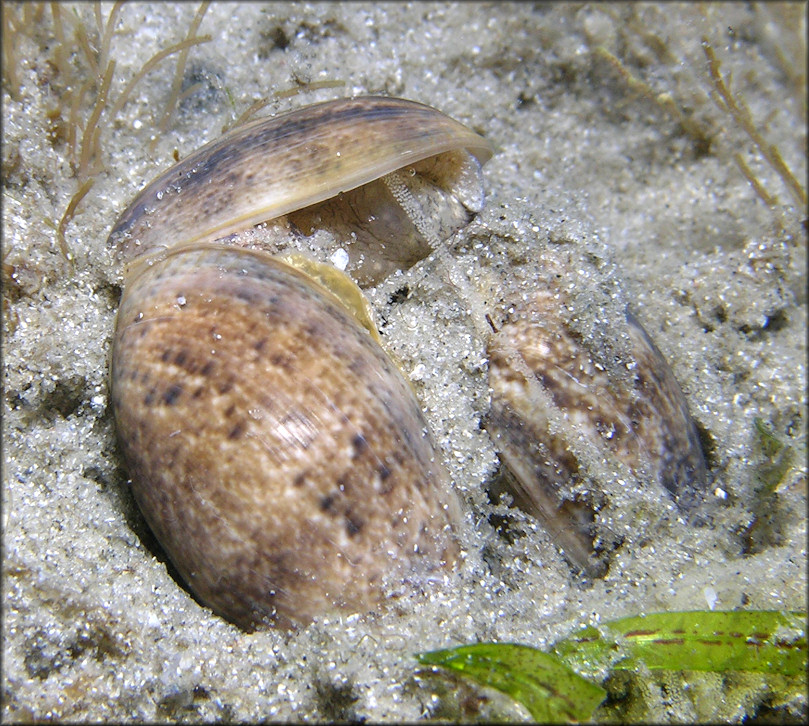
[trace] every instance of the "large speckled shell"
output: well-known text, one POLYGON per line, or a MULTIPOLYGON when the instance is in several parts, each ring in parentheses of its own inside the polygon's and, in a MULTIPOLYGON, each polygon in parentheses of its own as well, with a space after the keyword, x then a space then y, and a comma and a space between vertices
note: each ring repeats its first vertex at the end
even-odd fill
POLYGON ((542 520, 572 563, 590 575, 603 574, 605 563, 593 558, 595 500, 588 495, 588 461, 611 460, 624 464, 640 483, 664 488, 684 511, 692 510, 701 500, 706 481, 706 470, 698 435, 682 392, 670 368, 639 322, 627 311, 625 321, 615 321, 613 336, 626 336, 626 357, 608 366, 568 324, 560 312, 560 298, 551 288, 534 293, 526 303, 516 307, 511 317, 491 339, 489 373, 493 400, 487 426, 508 472, 505 483, 518 504, 542 520))
POLYGON ((262 222, 286 217, 293 233, 309 234, 316 228, 330 229, 349 250, 352 276, 364 284, 371 284, 427 255, 434 244, 467 222, 484 203, 479 165, 492 155, 490 144, 471 130, 433 108, 398 98, 361 97, 325 102, 247 124, 207 144, 151 182, 129 205, 110 234, 109 246, 121 251, 125 260, 173 247, 219 239, 262 222))
POLYGON ((329 610, 366 611, 382 599, 385 586, 417 573, 425 574, 454 560, 457 549, 450 532, 459 510, 412 391, 390 359, 332 295, 301 273, 266 254, 214 245, 201 245, 169 253, 154 264, 141 266, 126 286, 118 315, 111 370, 114 414, 135 497, 148 522, 179 572, 202 602, 247 630, 265 621, 282 626, 302 624, 329 610))

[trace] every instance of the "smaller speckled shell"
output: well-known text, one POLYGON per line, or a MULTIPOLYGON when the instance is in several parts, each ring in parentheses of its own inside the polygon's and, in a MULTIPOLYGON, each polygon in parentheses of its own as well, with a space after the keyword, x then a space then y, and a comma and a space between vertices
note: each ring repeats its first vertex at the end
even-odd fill
POLYGON ((329 610, 366 611, 383 598, 384 585, 452 563, 457 552, 451 530, 459 509, 410 386, 374 340, 332 296, 301 273, 266 254, 204 244, 166 255, 154 265, 141 267, 127 285, 118 315, 111 371, 114 414, 135 497, 153 531, 182 576, 203 603, 247 630, 266 620, 281 626, 304 623, 329 610))
POLYGON ((638 321, 627 311, 626 321, 616 321, 615 336, 622 330, 627 337, 629 359, 620 362, 621 369, 607 370, 582 338, 571 330, 560 313, 558 297, 549 291, 536 292, 493 337, 489 347, 492 408, 486 425, 511 475, 506 482, 520 505, 544 521, 569 559, 589 574, 603 572, 602 565, 592 560, 594 534, 592 502, 569 496, 587 479, 588 462, 580 457, 583 451, 606 461, 622 461, 642 482, 663 487, 684 511, 695 508, 702 500, 707 475, 698 436, 683 394, 665 360, 638 321), (511 362, 514 355, 520 356, 540 396, 530 391, 522 370, 511 362))

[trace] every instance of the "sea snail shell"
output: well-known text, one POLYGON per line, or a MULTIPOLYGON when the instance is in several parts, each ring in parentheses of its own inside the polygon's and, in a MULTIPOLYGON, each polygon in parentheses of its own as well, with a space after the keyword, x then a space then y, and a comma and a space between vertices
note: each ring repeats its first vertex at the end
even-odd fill
POLYGON ((371 335, 332 293, 305 274, 264 252, 205 242, 263 220, 266 214, 294 214, 294 203, 314 204, 337 192, 424 159, 424 153, 450 154, 450 167, 472 164, 459 150, 467 143, 485 159, 489 145, 469 130, 432 109, 399 99, 365 99, 334 101, 253 124, 207 146, 150 184, 124 213, 109 238, 132 262, 117 318, 111 366, 112 401, 117 431, 136 499, 146 519, 184 580, 203 603, 246 630, 265 622, 284 627, 307 623, 327 610, 368 611, 398 582, 452 563, 458 552, 452 532, 460 517, 458 505, 411 388, 371 335), (361 154, 367 154, 371 171, 362 168, 361 154))
POLYGON ((154 254, 165 248, 216 240, 272 219, 282 221, 281 234, 295 233, 308 235, 315 229, 327 229, 349 250, 348 272, 362 285, 376 284, 396 269, 405 268, 429 254, 431 248, 468 222, 484 205, 480 165, 491 157, 492 148, 484 138, 431 107, 398 98, 361 97, 325 102, 247 124, 206 145, 152 181, 124 211, 110 235, 110 246, 122 251, 127 261, 137 256, 154 254))

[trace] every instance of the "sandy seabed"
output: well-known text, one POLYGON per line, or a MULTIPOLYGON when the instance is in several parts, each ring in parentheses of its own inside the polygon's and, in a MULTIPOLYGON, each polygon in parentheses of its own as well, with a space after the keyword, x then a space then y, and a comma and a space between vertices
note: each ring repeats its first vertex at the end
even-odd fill
MULTIPOLYGON (((185 87, 197 86, 182 100, 167 129, 150 144, 169 97, 176 55, 150 71, 116 119, 100 118, 101 172, 65 230, 72 264, 61 254, 56 227, 78 186, 69 145, 59 130, 60 82, 50 10, 15 40, 16 73, 3 89, 3 720, 331 720, 412 721, 437 712, 431 689, 414 678, 414 652, 491 639, 546 647, 583 624, 667 609, 806 609, 806 211, 737 122, 712 99, 709 67, 701 42, 707 38, 758 128, 800 181, 806 178, 805 6, 631 4, 223 4, 210 5, 198 30, 212 39, 189 52, 185 87), (551 257, 569 285, 572 309, 598 323, 597 293, 616 284, 668 360, 685 393, 706 450, 710 481, 707 524, 687 525, 661 491, 624 491, 606 475, 601 525, 619 540, 605 577, 587 584, 575 577, 544 527, 513 511, 514 537, 503 538, 491 524, 506 508, 490 503, 484 489, 497 469, 497 455, 480 422, 488 409, 486 350, 459 297, 430 257, 367 292, 387 346, 410 377, 464 505, 464 563, 442 581, 424 583, 380 613, 328 616, 292 634, 269 630, 247 635, 198 604, 176 580, 136 508, 115 439, 108 392, 109 351, 123 276, 104 244, 117 215, 149 179, 218 134, 256 100, 303 85, 310 89, 271 101, 270 113, 345 95, 397 95, 434 106, 488 137, 496 151, 484 168, 486 208, 450 242, 453 271, 501 313, 530 280, 542 285, 540 260, 551 257), (753 422, 758 418, 798 454, 774 494, 762 497, 759 473, 768 460, 753 422), (772 201, 766 204, 733 160, 737 151, 772 201)), ((197 7, 190 4, 130 4, 122 7, 110 46, 116 65, 109 96, 114 99, 154 52, 184 38, 197 7)), ((656 704, 658 719, 687 721, 699 715, 732 720, 756 711, 764 694, 699 712, 684 691, 656 704)), ((97 27, 91 3, 74 6, 89 29, 97 27)))

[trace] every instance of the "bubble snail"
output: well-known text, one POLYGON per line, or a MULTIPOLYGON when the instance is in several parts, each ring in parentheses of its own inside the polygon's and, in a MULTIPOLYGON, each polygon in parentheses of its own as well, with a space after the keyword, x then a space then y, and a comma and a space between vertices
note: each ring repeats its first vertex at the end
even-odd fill
MULTIPOLYGON (((304 625, 327 611, 368 612, 407 583, 454 565, 462 510, 412 390, 380 344, 364 298, 353 280, 336 269, 299 256, 276 255, 323 230, 347 253, 347 273, 363 286, 373 285, 423 258, 483 208, 482 165, 493 153, 486 139, 434 109, 402 98, 360 97, 317 104, 241 126, 198 150, 150 183, 122 213, 107 243, 128 267, 112 345, 111 394, 117 433, 136 501, 154 534, 195 596, 215 612, 248 631, 265 624, 286 628, 304 625)), ((578 476, 575 458, 552 442, 538 398, 556 397, 553 405, 567 405, 536 358, 548 345, 530 339, 542 326, 527 312, 488 339, 492 408, 487 427, 525 507, 544 521, 575 521, 574 535, 556 538, 568 557, 585 568, 591 560, 592 532, 568 504, 560 478, 578 476)), ((641 449, 656 462, 679 462, 681 474, 657 477, 676 496, 704 480, 704 463, 682 393, 661 356, 637 324, 639 375, 626 402, 619 396, 611 411, 627 432, 618 441, 642 439, 641 449), (622 413, 628 404, 655 421, 638 427, 622 413), (643 411, 635 405, 640 398, 651 402, 643 411)), ((638 458, 631 443, 615 454, 638 458)), ((583 406, 582 396, 568 399, 568 405, 583 406)))

